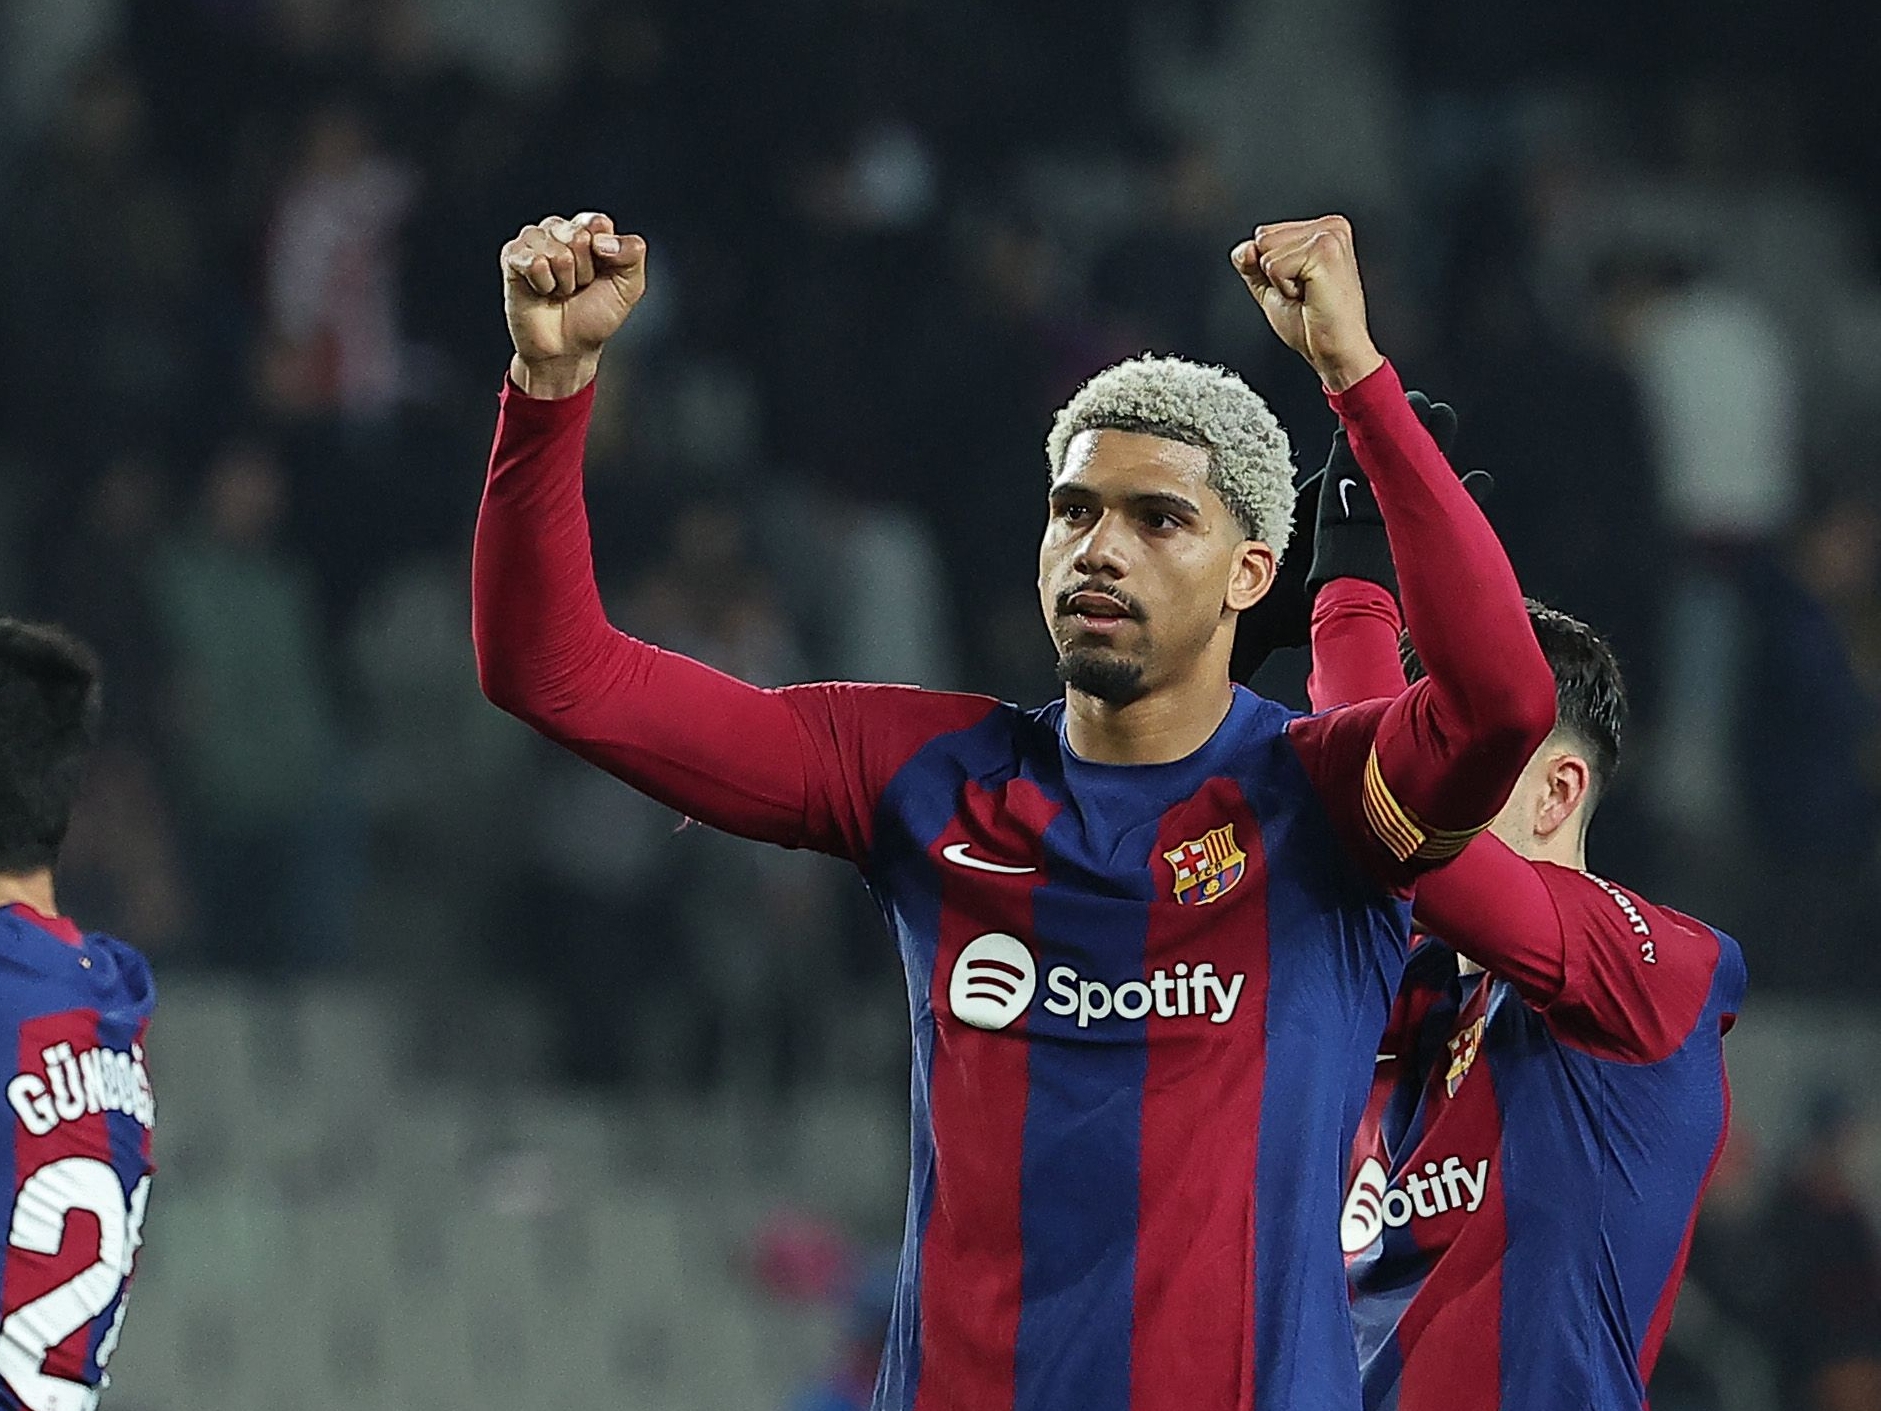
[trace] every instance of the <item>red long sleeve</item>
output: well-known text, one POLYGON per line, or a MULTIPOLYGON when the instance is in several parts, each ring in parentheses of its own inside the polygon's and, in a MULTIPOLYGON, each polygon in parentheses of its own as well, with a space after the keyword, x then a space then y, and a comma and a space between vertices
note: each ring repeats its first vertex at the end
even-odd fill
POLYGON ((1388 363, 1363 381, 1331 399, 1382 510, 1410 633, 1428 675, 1392 701, 1379 721, 1365 783, 1364 808, 1372 830, 1400 863, 1441 861, 1453 854, 1501 808, 1526 761, 1554 726, 1554 679, 1532 631, 1518 582, 1495 534, 1409 406, 1396 373, 1388 363))
POLYGON ((991 701, 900 687, 834 684, 763 690, 624 634, 608 624, 595 581, 582 483, 582 458, 592 403, 592 388, 563 401, 534 400, 506 383, 475 539, 472 626, 481 684, 490 701, 602 768, 692 818, 743 836, 865 859, 879 788, 926 739, 986 715, 991 701))
POLYGON ((1396 600, 1386 587, 1358 578, 1340 578, 1327 583, 1314 599, 1311 622, 1311 669, 1307 684, 1309 700, 1315 711, 1378 698, 1395 698, 1407 688, 1399 647, 1401 617, 1396 600))

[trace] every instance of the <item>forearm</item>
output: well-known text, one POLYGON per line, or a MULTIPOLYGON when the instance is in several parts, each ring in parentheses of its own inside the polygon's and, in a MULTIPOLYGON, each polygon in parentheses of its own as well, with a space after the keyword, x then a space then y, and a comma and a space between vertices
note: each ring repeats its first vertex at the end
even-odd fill
POLYGON ((593 397, 591 388, 562 401, 540 401, 524 394, 512 383, 504 387, 473 548, 472 626, 480 683, 490 701, 535 725, 580 709, 587 697, 583 689, 613 647, 594 575, 581 468, 593 397))
POLYGON ((1359 701, 1400 695, 1407 685, 1399 652, 1400 613, 1396 601, 1386 588, 1363 579, 1341 578, 1329 582, 1314 599, 1311 620, 1311 671, 1307 685, 1311 708, 1321 710, 1359 701))
POLYGON ((1353 449, 1380 505, 1400 583, 1404 618, 1427 677, 1398 699, 1382 725, 1377 743, 1378 766, 1390 793, 1429 841, 1428 861, 1450 855, 1499 810, 1526 761, 1554 726, 1554 678, 1534 636, 1519 585, 1494 532, 1407 403, 1395 372, 1388 364, 1332 400, 1348 431, 1353 449))
POLYGON ((473 562, 472 627, 481 686, 490 701, 629 783, 691 816, 741 834, 792 843, 802 840, 805 792, 800 739, 787 701, 616 631, 606 619, 594 575, 580 468, 593 393, 585 389, 564 400, 534 400, 510 385, 505 390, 476 533, 473 562))

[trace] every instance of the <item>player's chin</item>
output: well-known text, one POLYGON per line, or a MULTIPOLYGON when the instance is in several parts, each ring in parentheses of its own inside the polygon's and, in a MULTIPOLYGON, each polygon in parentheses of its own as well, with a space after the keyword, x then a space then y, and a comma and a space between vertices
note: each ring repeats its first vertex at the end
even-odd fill
POLYGON ((1073 644, 1062 646, 1056 671, 1061 684, 1111 705, 1127 705, 1141 698, 1147 691, 1143 664, 1138 658, 1107 645, 1073 644))

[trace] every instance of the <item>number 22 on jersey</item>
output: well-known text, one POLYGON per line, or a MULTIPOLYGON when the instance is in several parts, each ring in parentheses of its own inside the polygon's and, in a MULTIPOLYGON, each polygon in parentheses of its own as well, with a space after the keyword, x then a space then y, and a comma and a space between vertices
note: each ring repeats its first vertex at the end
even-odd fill
MULTIPOLYGON (((126 1198, 117 1173, 104 1161, 86 1157, 66 1157, 43 1165, 24 1182, 16 1199, 8 1237, 6 1299, 0 1324, 0 1377, 29 1411, 93 1411, 100 1391, 78 1379, 57 1375, 55 1352, 115 1305, 115 1313, 94 1355, 101 1374, 117 1344, 128 1302, 120 1296, 131 1276, 142 1233, 151 1179, 145 1174, 126 1198), (95 1257, 60 1283, 15 1306, 13 1293, 25 1255, 58 1256, 83 1222, 71 1218, 82 1213, 96 1218, 98 1234, 95 1257)), ((67 1358, 81 1370, 88 1349, 81 1346, 67 1358)))

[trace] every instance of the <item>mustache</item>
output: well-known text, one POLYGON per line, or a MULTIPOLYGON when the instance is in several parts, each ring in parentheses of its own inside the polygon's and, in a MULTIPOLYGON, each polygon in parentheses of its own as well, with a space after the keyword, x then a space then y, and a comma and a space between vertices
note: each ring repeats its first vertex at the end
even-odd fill
POLYGON ((1092 581, 1070 587, 1059 594, 1056 599, 1056 608, 1059 616, 1072 615, 1071 599, 1081 594, 1089 594, 1102 597, 1114 604, 1133 620, 1142 621, 1146 615, 1140 603, 1121 591, 1098 582, 1092 581))

